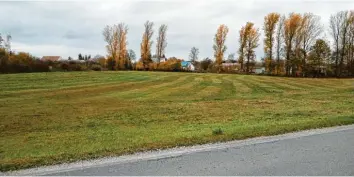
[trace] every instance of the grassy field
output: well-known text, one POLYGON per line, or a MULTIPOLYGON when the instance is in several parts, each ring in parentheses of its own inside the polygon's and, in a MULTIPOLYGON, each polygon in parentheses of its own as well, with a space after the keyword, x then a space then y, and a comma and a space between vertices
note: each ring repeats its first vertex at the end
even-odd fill
POLYGON ((217 74, 177 73, 151 72, 72 72, 58 73, 43 73, 0 75, 0 170, 4 171, 30 167, 112 155, 118 155, 152 149, 247 138, 256 136, 271 135, 306 129, 354 123, 354 79, 316 79, 217 74), (212 133, 219 128, 224 132, 218 135, 212 133))

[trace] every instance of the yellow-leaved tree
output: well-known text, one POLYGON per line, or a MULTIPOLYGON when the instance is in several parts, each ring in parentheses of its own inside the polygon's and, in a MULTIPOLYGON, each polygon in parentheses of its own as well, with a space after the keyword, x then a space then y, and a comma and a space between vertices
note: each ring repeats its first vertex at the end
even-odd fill
POLYGON ((153 41, 152 42, 153 30, 153 22, 147 21, 146 22, 144 25, 144 31, 141 44, 141 59, 145 70, 148 70, 149 66, 149 65, 152 61, 151 57, 151 48, 153 41))
POLYGON ((227 48, 225 44, 227 34, 229 30, 227 26, 223 24, 222 25, 221 24, 217 30, 217 33, 215 34, 214 41, 213 50, 214 48, 214 56, 216 60, 217 67, 218 73, 221 71, 221 65, 223 60, 224 54, 227 48))
POLYGON ((280 14, 276 13, 271 13, 264 17, 264 23, 263 28, 265 36, 264 39, 264 48, 265 58, 266 70, 269 74, 272 73, 275 67, 275 63, 273 60, 273 53, 274 39, 276 28, 277 23, 278 23, 280 18, 280 14))
POLYGON ((296 13, 290 13, 288 17, 288 18, 285 19, 284 24, 283 34, 285 46, 285 55, 286 55, 285 59, 286 75, 288 76, 290 75, 290 71, 292 68, 292 74, 295 75, 296 70, 295 66, 297 62, 297 58, 295 56, 295 49, 298 47, 299 41, 297 41, 298 37, 300 33, 300 29, 302 21, 302 17, 300 14, 296 13))

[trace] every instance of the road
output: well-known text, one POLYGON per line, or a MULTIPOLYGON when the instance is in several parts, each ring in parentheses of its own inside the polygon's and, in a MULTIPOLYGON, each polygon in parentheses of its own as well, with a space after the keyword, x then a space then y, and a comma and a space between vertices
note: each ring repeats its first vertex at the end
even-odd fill
POLYGON ((327 176, 331 175, 342 176, 347 175, 354 176, 354 125, 347 126, 293 133, 278 136, 257 138, 248 140, 206 145, 168 150, 157 153, 152 152, 138 155, 134 155, 124 158, 117 158, 114 160, 108 160, 96 161, 94 164, 84 163, 76 167, 61 166, 45 169, 27 170, 17 173, 13 173, 9 175, 27 174, 58 175, 71 175, 75 176, 86 175, 108 176, 119 175, 135 176, 142 175, 147 175, 151 176, 160 175, 228 175, 275 175, 279 176, 288 175, 316 175, 327 176))

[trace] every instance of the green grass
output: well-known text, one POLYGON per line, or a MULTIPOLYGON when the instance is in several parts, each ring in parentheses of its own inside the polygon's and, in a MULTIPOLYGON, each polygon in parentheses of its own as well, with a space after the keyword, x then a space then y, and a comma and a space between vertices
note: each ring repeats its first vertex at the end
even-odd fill
POLYGON ((314 128, 348 124, 354 123, 354 79, 328 79, 288 78, 240 75, 149 72, 73 72, 57 73, 40 73, 0 75, 0 170, 4 171, 58 163, 114 155, 118 155, 152 149, 230 140, 269 135, 314 128))

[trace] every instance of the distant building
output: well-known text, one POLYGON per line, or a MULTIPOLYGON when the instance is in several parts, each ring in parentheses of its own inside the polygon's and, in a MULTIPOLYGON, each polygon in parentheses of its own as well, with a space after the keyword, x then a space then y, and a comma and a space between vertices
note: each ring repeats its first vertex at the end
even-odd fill
POLYGON ((43 56, 41 59, 41 61, 52 61, 53 62, 62 60, 63 59, 59 56, 43 56))
MULTIPOLYGON (((158 58, 157 57, 153 57, 151 58, 154 63, 158 63, 158 58)), ((168 60, 167 59, 166 57, 162 57, 161 59, 160 57, 160 62, 164 62, 168 60)))
POLYGON ((181 64, 182 69, 185 70, 190 71, 194 71, 195 69, 194 65, 189 61, 182 61, 181 64))
POLYGON ((259 74, 264 74, 265 72, 265 67, 255 67, 254 69, 254 73, 259 74))

